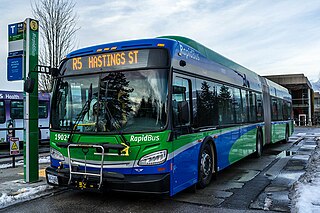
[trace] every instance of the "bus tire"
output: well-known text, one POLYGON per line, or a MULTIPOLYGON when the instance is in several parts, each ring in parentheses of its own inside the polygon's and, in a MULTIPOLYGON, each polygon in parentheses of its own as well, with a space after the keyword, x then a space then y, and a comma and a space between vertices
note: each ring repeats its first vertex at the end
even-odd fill
POLYGON ((258 158, 262 156, 263 148, 263 141, 262 134, 260 129, 258 129, 256 139, 256 148, 255 157, 258 158))
POLYGON ((285 137, 283 141, 283 143, 287 143, 289 140, 289 127, 290 126, 286 125, 285 137))
POLYGON ((197 186, 202 189, 209 185, 213 176, 214 165, 215 161, 214 157, 214 153, 212 149, 212 146, 207 141, 201 148, 199 157, 198 174, 198 182, 197 186))

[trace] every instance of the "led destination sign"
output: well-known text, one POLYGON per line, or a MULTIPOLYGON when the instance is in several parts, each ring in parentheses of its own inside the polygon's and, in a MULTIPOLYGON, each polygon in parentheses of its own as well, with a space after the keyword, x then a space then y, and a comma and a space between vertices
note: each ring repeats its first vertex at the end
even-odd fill
POLYGON ((140 68, 153 67, 168 66, 167 51, 163 49, 143 49, 141 50, 120 51, 118 52, 104 53, 73 58, 69 59, 66 63, 66 70, 65 74, 78 74, 92 72, 111 71, 116 70, 129 69, 140 68))
POLYGON ((139 58, 141 62, 141 58, 146 58, 141 55, 141 52, 139 56, 139 50, 134 50, 132 51, 121 52, 113 53, 108 53, 90 56, 73 58, 72 61, 72 70, 91 69, 108 67, 119 66, 128 64, 132 65, 138 63, 138 58, 139 58))

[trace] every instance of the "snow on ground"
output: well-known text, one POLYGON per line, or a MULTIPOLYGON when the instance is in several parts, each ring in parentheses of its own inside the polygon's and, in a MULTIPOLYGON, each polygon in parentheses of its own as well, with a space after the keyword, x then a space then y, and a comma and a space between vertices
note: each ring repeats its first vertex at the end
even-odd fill
POLYGON ((39 163, 42 164, 46 163, 50 163, 50 156, 43 156, 39 158, 39 163))
MULTIPOLYGON (((12 168, 10 167, 12 167, 12 163, 6 163, 4 164, 0 164, 0 169, 12 168)), ((17 162, 14 164, 17 166, 23 165, 24 164, 23 160, 21 160, 17 162)))
MULTIPOLYGON (((40 157, 38 162, 41 164, 48 163, 50 163, 50 156, 43 156, 41 157, 40 157)), ((4 164, 0 164, 0 169, 4 169, 13 167, 12 166, 12 163, 6 163, 4 164)), ((24 163, 24 161, 22 160, 20 160, 16 162, 15 165, 18 166, 23 165, 24 163)))
POLYGON ((310 213, 319 213, 320 211, 320 181, 316 180, 311 183, 302 183, 298 184, 297 193, 298 191, 299 196, 296 204, 297 212, 310 213))
MULTIPOLYGON (((37 198, 46 194, 53 189, 53 186, 47 185, 46 181, 40 181, 33 183, 27 183, 23 180, 17 180, 13 180, 4 182, 1 182, 0 189, 0 209, 1 209, 14 204, 30 200, 37 198)), ((39 164, 50 163, 50 156, 43 156, 39 158, 39 164)), ((0 169, 9 169, 12 167, 12 163, 6 163, 0 165, 0 169)), ((24 162, 23 160, 20 160, 15 163, 16 166, 23 166, 24 162)))
POLYGON ((320 213, 320 146, 320 142, 318 141, 318 145, 310 159, 309 162, 306 173, 304 174, 294 186, 293 198, 292 203, 292 212, 297 213, 320 213))
POLYGON ((39 185, 41 186, 33 187, 25 187, 20 189, 16 192, 14 194, 0 193, 1 194, 0 199, 0 209, 16 203, 18 203, 29 200, 34 199, 38 197, 42 196, 43 192, 47 190, 52 188, 52 186, 46 185, 39 185))

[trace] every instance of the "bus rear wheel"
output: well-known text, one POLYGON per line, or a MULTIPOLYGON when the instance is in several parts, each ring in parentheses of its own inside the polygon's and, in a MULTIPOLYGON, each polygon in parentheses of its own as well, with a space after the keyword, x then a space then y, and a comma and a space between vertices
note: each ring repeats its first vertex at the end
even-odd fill
POLYGON ((200 188, 204 188, 210 184, 213 175, 214 163, 214 158, 212 148, 210 144, 208 143, 206 143, 201 149, 199 159, 199 164, 198 168, 199 174, 198 173, 199 180, 197 186, 200 188))
POLYGON ((256 149, 255 156, 258 158, 262 156, 263 148, 263 142, 262 135, 260 130, 257 131, 256 142, 256 149))
POLYGON ((287 143, 289 140, 289 128, 287 124, 285 134, 285 140, 284 138, 283 143, 287 143))

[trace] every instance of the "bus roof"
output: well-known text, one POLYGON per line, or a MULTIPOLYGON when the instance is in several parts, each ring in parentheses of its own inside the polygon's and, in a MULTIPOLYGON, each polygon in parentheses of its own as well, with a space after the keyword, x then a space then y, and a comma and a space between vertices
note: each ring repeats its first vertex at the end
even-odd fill
POLYGON ((108 52, 113 51, 121 51, 133 49, 144 48, 166 47, 169 48, 173 46, 176 42, 175 40, 169 39, 154 38, 152 39, 147 39, 133 40, 116 42, 97 45, 84 48, 77 50, 74 51, 67 55, 67 58, 77 57, 80 56, 92 54, 108 52))
POLYGON ((248 76, 260 76, 254 72, 235 62, 225 57, 214 51, 195 41, 191 39, 185 37, 179 36, 172 36, 168 35, 170 36, 162 36, 158 38, 167 38, 176 40, 188 45, 193 48, 199 52, 204 56, 210 60, 218 63, 231 69, 240 73, 244 73, 248 76))

